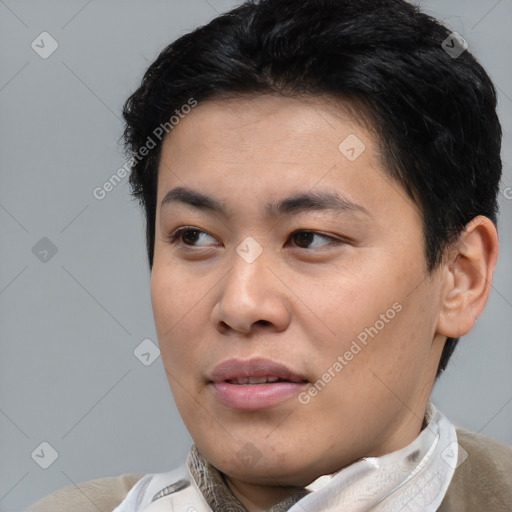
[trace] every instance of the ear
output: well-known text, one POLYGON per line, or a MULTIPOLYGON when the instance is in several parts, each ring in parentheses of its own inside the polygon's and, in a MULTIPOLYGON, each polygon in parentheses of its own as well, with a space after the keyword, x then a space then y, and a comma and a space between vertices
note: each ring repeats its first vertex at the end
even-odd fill
POLYGON ((448 251, 447 257, 444 262, 443 283, 440 312, 436 331, 443 336, 457 338, 469 332, 486 304, 490 291, 492 278, 498 255, 498 237, 496 228, 489 218, 482 216, 477 216, 467 224, 456 243, 448 251))

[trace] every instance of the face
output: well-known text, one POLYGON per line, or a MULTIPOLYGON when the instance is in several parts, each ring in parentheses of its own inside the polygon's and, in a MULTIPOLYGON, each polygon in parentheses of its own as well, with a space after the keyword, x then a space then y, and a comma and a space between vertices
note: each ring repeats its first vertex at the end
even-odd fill
POLYGON ((151 280, 152 304, 162 358, 176 405, 197 447, 211 463, 230 477, 258 485, 306 485, 322 474, 331 473, 365 456, 378 456, 406 446, 418 435, 445 338, 436 333, 442 284, 440 273, 426 274, 421 213, 398 184, 385 174, 375 137, 352 116, 320 100, 302 100, 265 96, 254 99, 211 100, 200 104, 178 124, 163 143, 159 170, 154 259, 151 280))

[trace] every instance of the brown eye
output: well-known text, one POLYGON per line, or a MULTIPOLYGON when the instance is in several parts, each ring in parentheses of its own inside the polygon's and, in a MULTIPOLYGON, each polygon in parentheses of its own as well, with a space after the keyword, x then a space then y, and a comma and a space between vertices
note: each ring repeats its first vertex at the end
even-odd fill
POLYGON ((184 243, 188 245, 194 245, 198 240, 200 236, 201 232, 201 231, 197 230, 190 229, 183 231, 181 233, 181 238, 184 243))
POLYGON ((290 238, 294 241, 295 245, 301 248, 307 249, 308 248, 315 248, 327 245, 329 245, 329 243, 336 242, 334 238, 317 232, 311 231, 301 230, 293 233, 290 238), (317 243, 322 240, 322 239, 328 243, 317 243))
POLYGON ((216 242, 215 238, 204 231, 200 229, 193 227, 181 227, 173 232, 168 238, 169 243, 173 244, 177 242, 192 247, 200 247, 204 246, 211 245, 211 241, 216 242))

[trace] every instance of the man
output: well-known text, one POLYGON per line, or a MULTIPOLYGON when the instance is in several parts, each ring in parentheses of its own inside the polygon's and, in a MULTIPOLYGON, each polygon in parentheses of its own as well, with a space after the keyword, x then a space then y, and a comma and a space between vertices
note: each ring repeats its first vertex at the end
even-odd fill
POLYGON ((177 407, 194 441, 185 465, 170 473, 128 476, 85 483, 74 499, 67 490, 30 510, 50 510, 181 511, 454 511, 512 510, 512 448, 456 428, 429 400, 436 377, 444 370, 460 336, 469 332, 486 304, 497 256, 496 200, 501 171, 501 130, 496 114, 496 94, 489 77, 467 50, 464 40, 402 0, 265 0, 247 3, 172 43, 147 70, 140 87, 125 104, 125 139, 133 162, 130 184, 145 210, 153 311, 163 363, 177 407))

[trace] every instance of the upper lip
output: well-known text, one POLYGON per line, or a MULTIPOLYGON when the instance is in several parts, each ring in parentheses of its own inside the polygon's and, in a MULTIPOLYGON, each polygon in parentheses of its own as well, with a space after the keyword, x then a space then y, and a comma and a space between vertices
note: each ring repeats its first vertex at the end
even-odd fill
POLYGON ((220 382, 242 378, 257 377, 277 377, 283 380, 294 382, 304 382, 308 380, 305 377, 291 370, 285 366, 269 359, 261 358, 252 358, 248 360, 234 358, 223 361, 214 367, 209 377, 210 382, 220 382))

